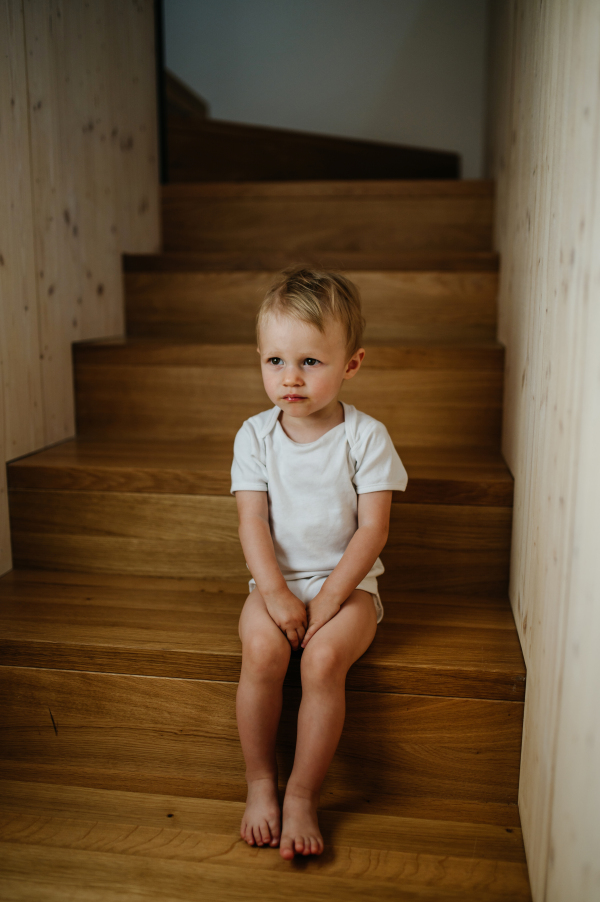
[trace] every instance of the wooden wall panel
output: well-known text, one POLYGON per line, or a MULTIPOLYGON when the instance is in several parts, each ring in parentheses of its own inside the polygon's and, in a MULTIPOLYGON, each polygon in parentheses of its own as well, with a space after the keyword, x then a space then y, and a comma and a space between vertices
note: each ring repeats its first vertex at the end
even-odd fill
POLYGON ((598 537, 600 530, 598 447, 600 396, 600 96, 600 5, 594 0, 551 0, 538 4, 515 0, 495 4, 495 88, 490 147, 492 172, 497 178, 496 242, 502 258, 499 301, 499 337, 507 348, 503 448, 516 480, 511 577, 511 598, 528 668, 520 804, 534 900, 587 902, 598 898, 600 883, 597 838, 600 831, 600 775, 593 747, 600 733, 600 713, 593 693, 599 679, 597 645, 590 638, 600 604, 598 537))
POLYGON ((21 0, 1 0, 0 9, 0 353, 3 365, 2 393, 4 397, 4 438, 0 448, 2 461, 17 457, 44 443, 44 430, 40 362, 39 329, 35 273, 30 172, 28 109, 25 45, 21 0))
MULTIPOLYGON (((90 4, 71 0, 0 0, 0 331, 0 357, 3 362, 2 390, 6 424, 0 457, 4 462, 75 434, 71 350, 72 341, 121 334, 124 328, 121 252, 153 252, 159 250, 158 179, 153 0, 99 0, 90 4)), ((7 528, 0 512, 0 531, 7 528)), ((10 566, 3 557, 0 572, 10 566)))

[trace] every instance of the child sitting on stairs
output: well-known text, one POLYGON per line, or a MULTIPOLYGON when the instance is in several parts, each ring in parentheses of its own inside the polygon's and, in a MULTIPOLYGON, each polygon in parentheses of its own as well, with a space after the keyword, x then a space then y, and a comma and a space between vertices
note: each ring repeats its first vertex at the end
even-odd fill
POLYGON ((241 673, 237 697, 237 720, 246 767, 248 794, 240 835, 250 845, 280 846, 282 858, 322 853, 323 843, 317 820, 319 792, 342 732, 345 714, 345 679, 350 666, 369 648, 383 614, 376 578, 385 571, 378 556, 387 540, 392 491, 405 489, 408 477, 384 425, 337 399, 344 381, 356 377, 366 351, 361 347, 363 320, 357 288, 341 275, 298 268, 284 273, 265 297, 257 318, 258 349, 266 393, 276 406, 245 421, 235 439, 231 490, 237 498, 240 540, 252 577, 239 628, 243 648, 241 673), (302 696, 293 769, 287 785, 281 821, 277 792, 276 735, 282 707, 282 686, 292 650, 303 649, 301 663, 302 696))

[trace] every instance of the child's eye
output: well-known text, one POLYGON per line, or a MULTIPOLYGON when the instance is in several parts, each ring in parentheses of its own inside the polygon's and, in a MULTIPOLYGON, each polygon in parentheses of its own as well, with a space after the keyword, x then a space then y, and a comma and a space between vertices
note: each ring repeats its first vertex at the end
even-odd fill
POLYGON ((283 362, 281 358, 277 357, 272 357, 268 359, 268 362, 276 366, 280 366, 283 362))
POLYGON ((320 362, 317 359, 313 358, 305 358, 304 363, 308 366, 314 366, 320 362))

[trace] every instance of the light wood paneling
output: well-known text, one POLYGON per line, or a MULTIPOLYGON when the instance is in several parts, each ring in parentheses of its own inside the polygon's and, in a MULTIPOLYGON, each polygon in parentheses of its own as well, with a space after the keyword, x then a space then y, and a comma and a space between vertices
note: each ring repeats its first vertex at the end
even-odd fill
MULTIPOLYGON (((159 243, 153 4, 148 0, 82 4, 72 0, 4 0, 0 5, 0 117, 3 125, 0 148, 0 352, 6 427, 0 457, 8 460, 74 434, 74 416, 71 341, 122 332, 123 326, 121 251, 157 251, 159 243)), ((0 567, 10 565, 5 556, 0 567)))
POLYGON ((303 254, 321 250, 343 252, 375 252, 403 250, 489 251, 492 239, 492 185, 488 182, 450 180, 445 182, 314 182, 185 184, 163 186, 164 247, 166 251, 194 251, 279 250, 301 260, 303 254))
MULTIPOLYGON (((346 274, 361 290, 363 312, 367 321, 365 341, 440 340, 491 340, 495 339, 497 275, 493 273, 395 272, 376 271, 372 272, 351 271, 346 274)), ((233 272, 226 273, 151 273, 127 273, 125 277, 126 291, 127 334, 133 336, 193 339, 208 342, 251 342, 255 340, 255 319, 258 308, 267 289, 275 277, 275 273, 233 272)))
POLYGON ((4 398, 4 437, 0 449, 1 462, 21 455, 43 444, 45 435, 43 415, 38 310, 36 290, 29 141, 29 113, 25 40, 21 0, 4 0, 0 5, 0 198, 0 354, 3 378, 0 388, 4 398))
MULTIPOLYGON (((244 765, 235 719, 235 683, 1 667, 0 682, 3 722, 0 769, 6 778, 201 796, 242 801, 245 794, 244 765)), ((519 702, 348 691, 346 722, 341 742, 323 787, 322 807, 384 814, 401 812, 403 796, 471 803, 510 804, 516 802, 523 707, 519 702)), ((293 757, 299 690, 287 689, 279 740, 282 786, 287 778, 293 757)))
POLYGON ((503 451, 515 477, 515 511, 511 576, 511 597, 528 669, 520 804, 534 899, 545 902, 593 902, 600 891, 600 870, 596 844, 600 829, 600 775, 597 751, 600 720, 595 690, 598 679, 598 644, 591 639, 599 605, 598 537, 600 530, 598 451, 600 306, 600 156, 600 7, 595 0, 556 0, 538 5, 515 0, 496 3, 496 57, 491 161, 497 180, 497 246, 502 258, 499 304, 499 336, 507 350, 503 451))

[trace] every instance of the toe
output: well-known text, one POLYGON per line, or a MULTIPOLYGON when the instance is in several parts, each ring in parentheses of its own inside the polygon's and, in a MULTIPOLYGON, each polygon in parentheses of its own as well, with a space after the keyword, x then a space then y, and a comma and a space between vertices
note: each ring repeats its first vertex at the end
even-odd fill
POLYGON ((261 841, 264 844, 269 844, 271 841, 271 835, 270 831, 269 826, 266 820, 261 822, 258 829, 260 833, 261 841))
POLYGON ((271 846, 276 846, 279 844, 280 836, 280 831, 278 823, 270 823, 269 826, 270 830, 271 842, 270 841, 271 846))
POLYGON ((259 827, 255 824, 252 828, 252 832, 255 844, 262 847, 263 843, 259 827))
POLYGON ((293 842, 290 837, 283 836, 281 840, 280 847, 280 854, 284 859, 289 860, 294 858, 294 853, 293 842))
POLYGON ((305 846, 305 838, 302 836, 296 836, 294 842, 295 852, 299 854, 303 854, 305 846))
POLYGON ((316 855, 321 854, 321 848, 319 839, 317 837, 313 836, 310 841, 310 846, 311 854, 316 855))

